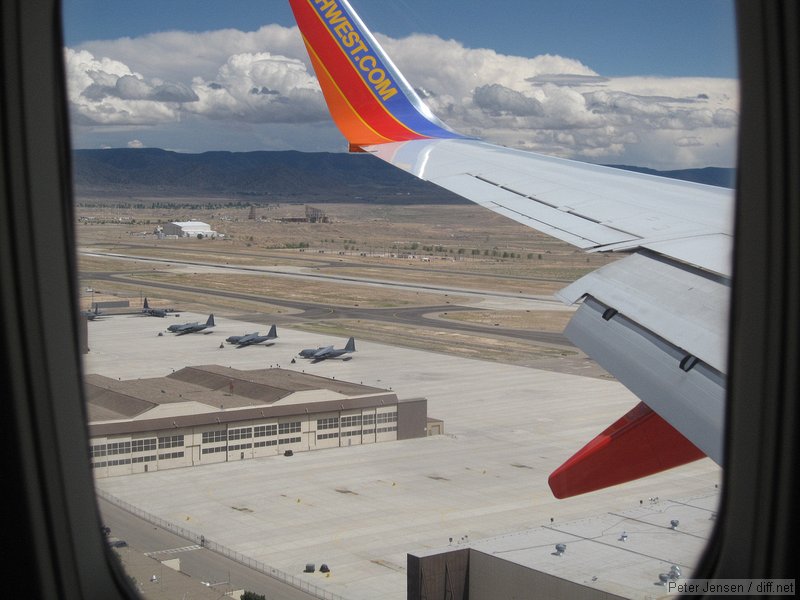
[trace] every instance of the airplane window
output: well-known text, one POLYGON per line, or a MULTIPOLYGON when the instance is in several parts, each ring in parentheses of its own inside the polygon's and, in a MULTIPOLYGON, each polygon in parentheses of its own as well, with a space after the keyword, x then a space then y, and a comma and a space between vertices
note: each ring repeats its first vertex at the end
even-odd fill
POLYGON ((716 523, 723 472, 728 308, 740 105, 733 7, 731 3, 620 4, 614 8, 567 2, 550 7, 510 1, 455 11, 446 4, 318 0, 228 6, 66 1, 64 5, 64 60, 71 135, 82 361, 90 465, 107 538, 139 593, 167 585, 336 598, 425 597, 426 591, 453 584, 477 597, 489 593, 465 573, 506 573, 511 588, 554 577, 566 596, 580 585, 631 598, 693 573, 716 523), (180 583, 175 567, 192 580, 180 583))

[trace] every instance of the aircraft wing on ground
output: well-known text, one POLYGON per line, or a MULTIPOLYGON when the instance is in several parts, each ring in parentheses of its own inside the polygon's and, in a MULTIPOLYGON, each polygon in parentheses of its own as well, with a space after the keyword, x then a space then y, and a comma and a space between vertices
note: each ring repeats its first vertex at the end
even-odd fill
POLYGON ((634 479, 706 456, 722 463, 728 308, 733 222, 733 192, 728 190, 498 147, 454 132, 431 113, 346 0, 289 0, 332 117, 354 151, 364 151, 512 219, 588 251, 618 251, 629 255, 580 279, 558 293, 566 303, 582 303, 564 333, 643 401, 562 465, 549 478, 555 496, 566 497, 634 479))
POLYGON ((326 347, 322 347, 308 357, 316 360, 321 360, 325 358, 334 351, 334 346, 331 345, 326 347))
POLYGON ((310 358, 317 352, 324 349, 324 347, 319 347, 314 349, 308 348, 310 349, 304 349, 298 352, 298 356, 302 357, 303 358, 310 358))
POLYGON ((226 342, 233 344, 237 344, 247 343, 251 340, 259 335, 259 332, 253 332, 251 333, 247 333, 243 335, 237 336, 236 335, 226 338, 226 342))

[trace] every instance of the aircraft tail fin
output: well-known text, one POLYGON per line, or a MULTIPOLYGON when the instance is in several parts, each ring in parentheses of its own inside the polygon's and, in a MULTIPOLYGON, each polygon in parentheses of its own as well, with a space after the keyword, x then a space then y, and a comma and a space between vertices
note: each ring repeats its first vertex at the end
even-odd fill
POLYGON ((345 350, 349 352, 355 352, 355 344, 354 337, 350 337, 345 347, 345 350))
POLYGON ((206 326, 210 327, 214 327, 215 325, 214 317, 213 313, 211 314, 210 314, 206 323, 206 326))
POLYGON ((312 64, 318 79, 333 120, 349 143, 351 151, 360 151, 362 146, 392 142, 431 138, 458 138, 465 137, 453 131, 435 116, 403 76, 346 0, 290 0, 290 4, 303 37, 312 64))
POLYGON ((150 308, 149 306, 147 297, 144 298, 143 308, 144 310, 148 310, 150 308))
POLYGON ((269 338, 278 338, 277 333, 276 326, 274 323, 267 334, 269 338))

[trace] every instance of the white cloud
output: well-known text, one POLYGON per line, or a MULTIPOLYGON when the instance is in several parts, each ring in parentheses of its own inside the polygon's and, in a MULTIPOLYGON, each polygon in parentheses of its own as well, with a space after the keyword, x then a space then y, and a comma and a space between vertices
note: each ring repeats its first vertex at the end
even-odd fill
POLYGON ((308 61, 303 42, 296 27, 288 28, 276 25, 266 25, 255 31, 245 32, 233 29, 224 29, 206 32, 169 31, 150 34, 141 37, 94 41, 81 44, 79 49, 86 50, 95 56, 112 56, 147 77, 158 77, 168 80, 190 83, 194 77, 213 79, 222 65, 233 55, 245 53, 253 54, 266 51, 273 54, 308 61))
POLYGON ((104 57, 98 59, 86 50, 77 51, 67 48, 65 52, 65 64, 68 83, 67 87, 71 111, 78 124, 109 125, 148 125, 173 121, 178 117, 179 102, 166 101, 162 91, 173 88, 181 90, 185 99, 191 102, 191 91, 176 84, 166 84, 158 80, 148 81, 120 61, 104 57))
POLYGON ((130 140, 127 144, 127 147, 132 148, 143 148, 145 147, 144 143, 137 139, 132 139, 134 140, 130 140))
POLYGON ((535 98, 529 97, 517 91, 498 84, 490 84, 474 88, 472 99, 475 105, 493 116, 499 116, 504 114, 518 116, 529 116, 542 115, 544 111, 543 105, 535 98))
MULTIPOLYGON (((402 39, 377 36, 407 78, 423 95, 433 111, 456 130, 498 143, 552 154, 601 162, 627 162, 657 168, 734 164, 736 126, 738 121, 737 81, 729 79, 652 77, 607 78, 578 61, 550 54, 531 58, 507 56, 488 49, 474 49, 430 35, 413 35, 402 39)), ((200 144, 196 128, 204 122, 248 124, 261 130, 253 139, 273 148, 269 132, 280 124, 293 124, 295 133, 287 137, 287 126, 280 125, 279 138, 296 140, 299 147, 307 147, 328 120, 324 101, 297 29, 270 25, 250 33, 230 29, 200 33, 164 32, 140 37, 83 44, 77 49, 65 49, 69 96, 78 137, 90 130, 96 135, 110 126, 168 127, 172 135, 179 135, 181 122, 192 125, 192 146, 200 144)), ((221 138, 209 137, 204 146, 195 149, 227 149, 214 146, 221 138)), ((338 141, 328 149, 339 150, 345 146, 338 141)))
POLYGON ((307 71, 305 65, 299 60, 263 52, 237 54, 228 58, 212 82, 196 76, 191 86, 199 98, 199 102, 186 106, 186 110, 215 119, 231 119, 265 123, 273 122, 292 123, 308 123, 327 119, 327 111, 316 78, 307 71))

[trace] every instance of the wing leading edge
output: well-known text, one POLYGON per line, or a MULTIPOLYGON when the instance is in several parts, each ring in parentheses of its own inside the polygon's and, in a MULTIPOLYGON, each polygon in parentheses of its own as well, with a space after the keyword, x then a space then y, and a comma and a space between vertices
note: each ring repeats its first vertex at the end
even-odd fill
POLYGON ((365 151, 422 179, 430 181, 505 216, 585 250, 626 252, 629 256, 585 276, 558 293, 566 303, 582 303, 564 333, 645 402, 613 424, 552 474, 549 482, 556 497, 566 497, 627 481, 708 456, 721 465, 725 390, 728 297, 730 288, 733 200, 732 191, 504 148, 458 135, 433 116, 345 0, 289 0, 334 120, 354 150, 365 151), (597 468, 615 464, 600 477, 597 468))

